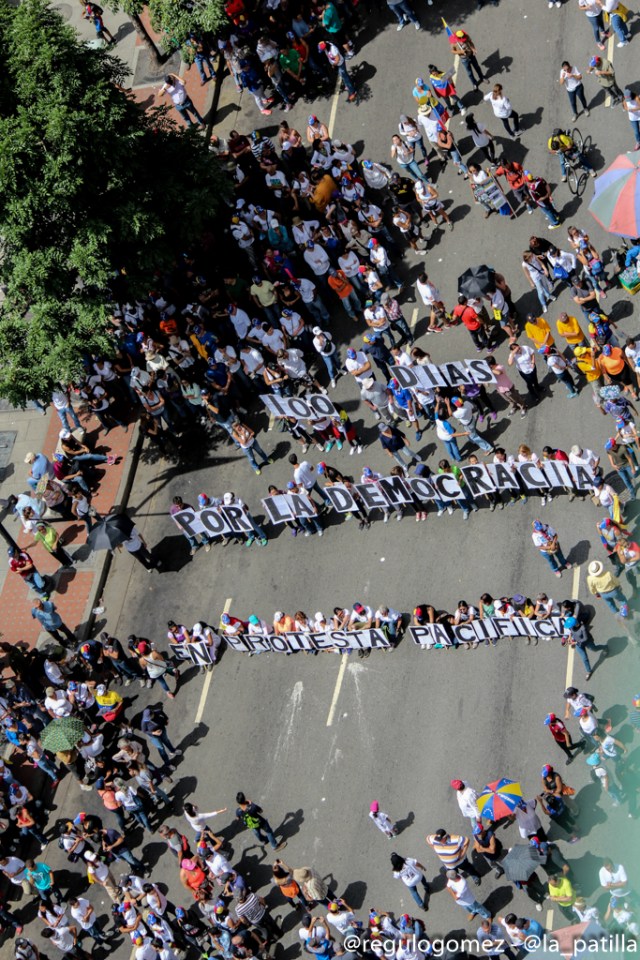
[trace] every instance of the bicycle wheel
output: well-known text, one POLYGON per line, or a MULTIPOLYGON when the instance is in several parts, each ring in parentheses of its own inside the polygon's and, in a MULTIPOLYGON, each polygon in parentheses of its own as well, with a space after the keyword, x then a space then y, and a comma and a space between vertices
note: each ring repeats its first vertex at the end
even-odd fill
POLYGON ((588 174, 582 170, 579 174, 575 171, 574 172, 577 178, 577 182, 575 192, 574 190, 576 196, 581 197, 585 190, 587 182, 589 178, 588 174))
POLYGON ((584 140, 580 131, 578 128, 574 128, 571 135, 574 142, 578 150, 582 152, 584 144, 584 140))
POLYGON ((578 187, 578 179, 575 168, 571 166, 567 166, 567 184, 572 194, 576 195, 578 187))

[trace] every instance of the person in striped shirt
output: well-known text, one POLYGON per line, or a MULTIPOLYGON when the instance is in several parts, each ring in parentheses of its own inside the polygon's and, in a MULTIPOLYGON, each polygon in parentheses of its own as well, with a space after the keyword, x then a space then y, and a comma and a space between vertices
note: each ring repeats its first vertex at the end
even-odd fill
POLYGON ((432 835, 425 836, 426 843, 431 846, 441 862, 445 871, 454 869, 464 877, 470 876, 476 885, 480 885, 480 876, 468 858, 469 838, 457 835, 451 835, 441 828, 432 835))

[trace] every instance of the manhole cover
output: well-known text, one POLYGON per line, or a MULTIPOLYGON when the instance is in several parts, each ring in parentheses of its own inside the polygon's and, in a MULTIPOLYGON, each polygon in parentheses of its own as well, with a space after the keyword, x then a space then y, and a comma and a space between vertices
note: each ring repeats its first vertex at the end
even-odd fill
POLYGON ((66 3, 62 3, 55 6, 54 5, 54 9, 61 15, 64 20, 70 20, 72 16, 72 6, 66 3))
POLYGON ((13 447, 17 435, 17 431, 0 431, 0 482, 4 477, 4 472, 6 467, 10 461, 13 447))
POLYGON ((178 73, 180 68, 181 58, 180 53, 176 51, 168 60, 163 63, 157 63, 149 51, 143 45, 139 50, 133 82, 134 87, 144 86, 164 81, 164 76, 169 73, 178 73))

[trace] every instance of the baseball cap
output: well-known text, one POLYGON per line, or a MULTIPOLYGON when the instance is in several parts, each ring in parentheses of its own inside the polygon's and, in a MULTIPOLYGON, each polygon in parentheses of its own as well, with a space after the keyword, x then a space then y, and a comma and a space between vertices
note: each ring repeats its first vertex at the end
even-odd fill
POLYGON ((367 159, 368 160, 364 160, 362 166, 366 169, 372 169, 373 165, 373 163, 371 160, 367 159))
POLYGON ((249 616, 248 621, 250 623, 253 625, 259 625, 260 621, 258 617, 254 614, 253 614, 249 616))
POLYGON ((309 115, 308 120, 308 124, 311 125, 317 123, 317 117, 314 115, 309 115))
POLYGON ((536 531, 540 531, 543 529, 544 525, 538 520, 534 521, 533 522, 533 526, 536 531))
POLYGON ((555 714, 551 713, 549 714, 548 714, 544 721, 544 725, 549 726, 556 718, 555 714))
POLYGON ((454 779, 450 781, 450 785, 453 789, 458 790, 462 789, 464 786, 464 782, 458 779, 454 779))
POLYGON ((198 505, 200 506, 204 506, 208 503, 209 499, 207 495, 203 493, 202 493, 198 495, 198 505))
POLYGON ((479 835, 483 830, 483 828, 481 824, 475 823, 472 829, 472 834, 475 836, 479 835))
POLYGON ((600 763, 600 759, 597 753, 595 753, 591 755, 586 759, 587 766, 594 767, 600 763))
POLYGON ((615 438, 609 438, 605 443, 604 445, 606 450, 608 451, 612 449, 616 446, 616 442, 615 438))
POLYGON ((600 62, 600 57, 596 56, 593 56, 590 60, 589 66, 593 68, 597 66, 601 61, 600 62))
POLYGON ((285 614, 281 611, 276 611, 274 614, 274 620, 279 620, 283 618, 285 614))
POLYGON ((175 916, 178 918, 183 918, 186 916, 186 912, 184 908, 180 907, 176 907, 175 912, 175 916))
POLYGON ((553 769, 551 765, 548 764, 544 764, 541 770, 541 776, 544 777, 548 776, 549 774, 552 770, 553 769))
POLYGON ((564 624, 568 629, 572 629, 576 627, 578 622, 575 617, 569 617, 565 619, 564 624))
POLYGON ((371 468, 367 466, 366 465, 363 469, 363 475, 369 477, 373 476, 373 472, 371 468))
POLYGON ((326 469, 326 465, 324 462, 320 462, 318 465, 317 469, 318 473, 323 474, 325 473, 326 469))
POLYGON ((225 492, 223 496, 223 503, 227 505, 228 505, 232 503, 234 498, 234 494, 231 492, 225 492))
POLYGON ((225 613, 224 612, 221 616, 221 622, 224 624, 229 624, 230 622, 230 618, 229 614, 225 613))
POLYGON ((579 716, 583 717, 588 716, 590 712, 588 708, 582 708, 584 709, 580 710, 579 716))
POLYGON ((373 801, 370 805, 370 812, 374 813, 379 811, 379 805, 378 801, 373 801))
POLYGON ((603 486, 604 482, 603 478, 599 476, 594 476, 592 480, 592 482, 593 486, 598 487, 603 486))
POLYGON ((106 694, 107 688, 104 684, 100 684, 96 686, 96 694, 100 696, 102 696, 106 694))
POLYGON ((609 344, 605 344, 602 349, 603 354, 606 356, 610 356, 612 352, 612 348, 609 344))
POLYGON ((295 489, 296 485, 294 481, 288 481, 287 484, 287 489, 291 490, 294 489, 295 489))
POLYGON ((357 354, 355 350, 351 348, 350 347, 347 351, 347 357, 350 359, 355 359, 357 354))

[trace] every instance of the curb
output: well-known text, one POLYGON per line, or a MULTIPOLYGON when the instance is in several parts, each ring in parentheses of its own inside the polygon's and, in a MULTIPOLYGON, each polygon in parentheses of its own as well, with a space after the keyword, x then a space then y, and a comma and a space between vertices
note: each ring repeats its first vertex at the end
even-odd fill
MULTIPOLYGON (((125 511, 131 491, 143 443, 143 436, 139 429, 139 424, 135 422, 127 455, 127 460, 118 489, 115 503, 119 506, 121 512, 125 511)), ((78 634, 80 644, 89 638, 95 621, 95 615, 93 611, 104 591, 110 570, 113 558, 111 551, 105 551, 102 563, 96 569, 94 580, 85 610, 84 626, 78 634)))

